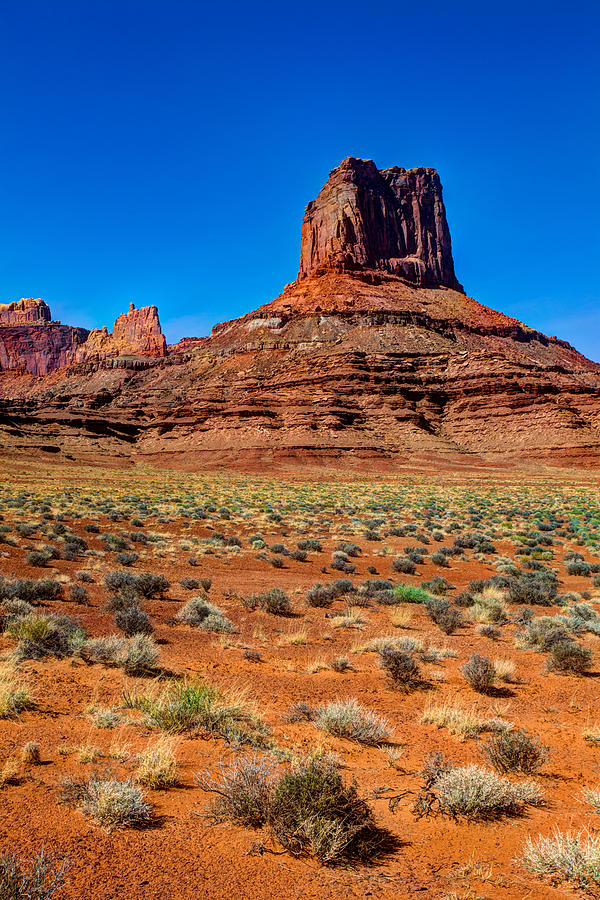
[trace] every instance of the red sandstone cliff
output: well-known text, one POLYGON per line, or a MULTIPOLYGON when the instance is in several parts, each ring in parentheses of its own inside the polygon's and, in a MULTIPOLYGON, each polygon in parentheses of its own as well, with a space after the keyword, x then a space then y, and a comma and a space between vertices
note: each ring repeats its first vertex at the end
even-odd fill
POLYGON ((38 376, 43 376, 69 365, 89 360, 100 360, 122 356, 160 357, 167 354, 166 340, 161 330, 157 309, 154 305, 137 310, 131 303, 128 313, 121 314, 115 322, 112 334, 105 328, 91 330, 67 326, 52 321, 49 307, 43 300, 24 299, 5 305, 0 305, 0 373, 9 371, 12 375, 27 373, 38 376))
POLYGON ((0 376, 0 446, 27 449, 49 443, 72 454, 143 454, 186 465, 329 461, 339 465, 395 465, 430 454, 469 462, 517 456, 554 462, 578 461, 596 465, 600 462, 600 367, 560 340, 545 335, 466 296, 456 280, 439 180, 434 170, 377 169, 371 161, 347 159, 334 172, 304 216, 300 276, 274 300, 240 318, 216 326, 208 339, 183 341, 165 358, 156 312, 129 310, 112 332, 93 332, 75 351, 75 363, 41 378, 0 376), (129 356, 131 341, 144 345, 146 356, 129 356))

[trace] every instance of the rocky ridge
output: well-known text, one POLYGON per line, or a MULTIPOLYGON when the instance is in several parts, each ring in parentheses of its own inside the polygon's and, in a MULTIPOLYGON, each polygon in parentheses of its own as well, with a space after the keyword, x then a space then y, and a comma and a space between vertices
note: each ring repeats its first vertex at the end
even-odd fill
POLYGON ((456 280, 439 178, 433 169, 377 169, 372 162, 348 159, 335 169, 317 199, 308 205, 303 226, 299 277, 274 300, 240 318, 216 326, 209 338, 185 339, 165 353, 151 313, 143 330, 115 328, 111 339, 145 341, 148 357, 111 356, 107 349, 108 336, 100 333, 80 345, 68 365, 41 378, 30 374, 9 378, 0 374, 0 443, 18 449, 46 445, 78 456, 143 457, 192 468, 213 465, 328 464, 359 467, 394 467, 429 457, 463 465, 510 458, 595 464, 600 460, 600 368, 562 340, 545 335, 468 297, 456 280))

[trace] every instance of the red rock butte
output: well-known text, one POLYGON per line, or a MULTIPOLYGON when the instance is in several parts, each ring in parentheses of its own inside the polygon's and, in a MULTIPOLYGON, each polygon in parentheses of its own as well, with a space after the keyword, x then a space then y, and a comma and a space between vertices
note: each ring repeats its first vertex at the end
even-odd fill
POLYGON ((326 465, 362 468, 396 468, 430 460, 461 466, 539 460, 554 464, 596 465, 600 457, 600 368, 565 342, 543 334, 468 297, 456 278, 440 178, 432 168, 378 170, 373 161, 348 158, 333 170, 317 198, 308 205, 303 219, 299 275, 276 299, 243 317, 217 325, 208 338, 186 338, 167 348, 155 307, 131 309, 116 320, 113 331, 76 329, 53 322, 42 300, 25 300, 0 307, 0 445, 13 451, 45 448, 82 459, 100 456, 104 460, 143 458, 192 469, 207 466, 326 465))

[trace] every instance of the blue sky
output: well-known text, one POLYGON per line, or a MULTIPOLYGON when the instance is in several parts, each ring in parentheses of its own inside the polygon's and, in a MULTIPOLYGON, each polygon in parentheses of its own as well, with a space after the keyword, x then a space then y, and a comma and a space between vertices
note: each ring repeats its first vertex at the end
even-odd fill
POLYGON ((3 135, 0 147, 0 303, 24 296, 43 296, 61 321, 88 326, 109 325, 132 299, 138 305, 157 304, 168 340, 207 332, 214 323, 237 316, 273 298, 297 274, 302 210, 341 159, 349 155, 373 158, 378 166, 436 166, 443 182, 458 276, 469 294, 550 334, 557 334, 600 361, 600 227, 599 6, 591 2, 377 2, 233 2, 209 5, 198 1, 0 2, 0 83, 3 135))

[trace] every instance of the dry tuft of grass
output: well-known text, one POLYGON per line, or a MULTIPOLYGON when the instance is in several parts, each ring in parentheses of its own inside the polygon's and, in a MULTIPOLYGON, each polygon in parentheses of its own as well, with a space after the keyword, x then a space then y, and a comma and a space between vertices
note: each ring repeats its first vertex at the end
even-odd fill
POLYGON ((24 710, 30 708, 34 705, 28 686, 18 678, 15 665, 8 663, 0 667, 0 719, 11 718, 15 717, 24 710))
POLYGON ((313 720, 316 727, 329 734, 338 737, 343 737, 367 745, 377 745, 386 741, 392 736, 387 720, 370 710, 364 708, 354 699, 338 700, 320 706, 314 711, 313 720))
POLYGON ((396 628, 407 628, 409 627, 413 617, 411 610, 407 608, 398 607, 388 610, 388 618, 392 626, 396 628))
POLYGON ((526 870, 551 883, 564 881, 569 882, 577 888, 585 891, 600 885, 600 837, 582 833, 573 834, 569 832, 564 833, 556 829, 552 835, 547 837, 540 835, 535 840, 530 837, 526 843, 521 861, 526 870))
POLYGON ((421 722, 425 724, 433 724, 440 728, 447 728, 451 734, 459 736, 462 741, 470 738, 475 738, 481 733, 487 731, 502 731, 512 729, 512 724, 499 718, 492 718, 486 719, 481 717, 474 707, 465 707, 458 698, 454 700, 447 700, 440 703, 431 700, 426 704, 421 722))
POLYGON ((173 738, 163 737, 153 742, 150 742, 145 750, 138 755, 138 767, 135 774, 135 778, 137 782, 153 790, 164 789, 176 785, 178 780, 177 766, 175 750, 179 742, 173 738))

